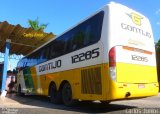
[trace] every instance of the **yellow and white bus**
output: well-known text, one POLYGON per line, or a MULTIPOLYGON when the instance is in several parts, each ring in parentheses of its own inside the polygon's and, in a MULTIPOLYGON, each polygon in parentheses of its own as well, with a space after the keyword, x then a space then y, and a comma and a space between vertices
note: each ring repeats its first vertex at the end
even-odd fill
POLYGON ((32 52, 32 53, 20 60, 18 64, 18 78, 17 83, 18 85, 17 90, 19 94, 32 94, 49 96, 53 103, 63 103, 68 106, 72 105, 77 100, 88 100, 92 101, 97 100, 106 103, 113 100, 130 99, 157 95, 159 87, 157 79, 155 52, 154 40, 150 23, 147 17, 123 5, 115 3, 110 3, 100 10, 75 26, 66 31, 62 34, 51 40, 32 52))

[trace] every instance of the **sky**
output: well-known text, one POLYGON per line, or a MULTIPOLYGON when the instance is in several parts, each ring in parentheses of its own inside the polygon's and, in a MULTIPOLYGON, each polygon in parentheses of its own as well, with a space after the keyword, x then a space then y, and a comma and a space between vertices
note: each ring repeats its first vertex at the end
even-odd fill
MULTIPOLYGON (((58 35, 62 33, 66 30, 74 25, 84 19, 98 10, 111 1, 113 1, 124 5, 141 13, 147 17, 148 17, 151 23, 152 28, 154 37, 154 40, 157 41, 160 39, 160 0, 22 0, 1 0, 0 3, 0 22, 7 21, 11 24, 15 25, 19 24, 24 27, 29 27, 28 23, 28 19, 35 20, 38 16, 40 23, 48 24, 47 29, 46 27, 45 32, 52 32, 56 35, 58 35)), ((12 67, 15 67, 17 61, 13 60, 9 61, 13 64, 12 67)), ((4 60, 0 59, 0 62, 4 60)))

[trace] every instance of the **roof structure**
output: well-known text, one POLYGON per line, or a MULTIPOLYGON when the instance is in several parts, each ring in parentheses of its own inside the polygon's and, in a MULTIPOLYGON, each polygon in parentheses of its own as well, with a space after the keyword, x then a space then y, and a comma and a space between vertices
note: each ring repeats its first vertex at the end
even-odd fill
POLYGON ((16 25, 12 25, 10 24, 6 21, 2 22, 0 22, 0 52, 4 53, 5 49, 5 43, 7 39, 10 39, 11 41, 10 54, 25 55, 29 54, 31 52, 35 49, 51 39, 55 37, 56 36, 52 33, 46 33, 42 31, 38 31, 34 30, 31 28, 25 28, 18 24, 16 25))

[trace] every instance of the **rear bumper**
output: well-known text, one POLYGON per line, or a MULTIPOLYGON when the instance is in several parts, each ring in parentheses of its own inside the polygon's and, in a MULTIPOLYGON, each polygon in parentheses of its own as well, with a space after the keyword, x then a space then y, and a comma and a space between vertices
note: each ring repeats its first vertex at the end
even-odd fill
POLYGON ((109 94, 110 92, 109 96, 109 100, 125 99, 139 98, 144 97, 152 96, 157 95, 159 90, 159 86, 158 83, 141 84, 137 84, 123 83, 118 83, 112 82, 110 87, 109 94))

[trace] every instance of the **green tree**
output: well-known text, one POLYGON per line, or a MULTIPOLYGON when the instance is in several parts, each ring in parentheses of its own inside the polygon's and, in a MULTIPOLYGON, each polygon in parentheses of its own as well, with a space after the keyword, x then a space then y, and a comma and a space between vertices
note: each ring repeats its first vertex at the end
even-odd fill
POLYGON ((44 31, 44 30, 47 26, 49 24, 39 24, 39 18, 36 18, 36 20, 30 20, 29 18, 28 22, 30 27, 35 30, 40 31, 44 31))
POLYGON ((156 51, 160 51, 160 40, 159 38, 158 42, 155 43, 155 45, 156 51))
MULTIPOLYGON (((156 53, 156 57, 157 67, 158 81, 160 84, 160 40, 159 38, 158 42, 155 43, 156 53)), ((160 91, 160 90, 159 89, 159 91, 160 91)))

